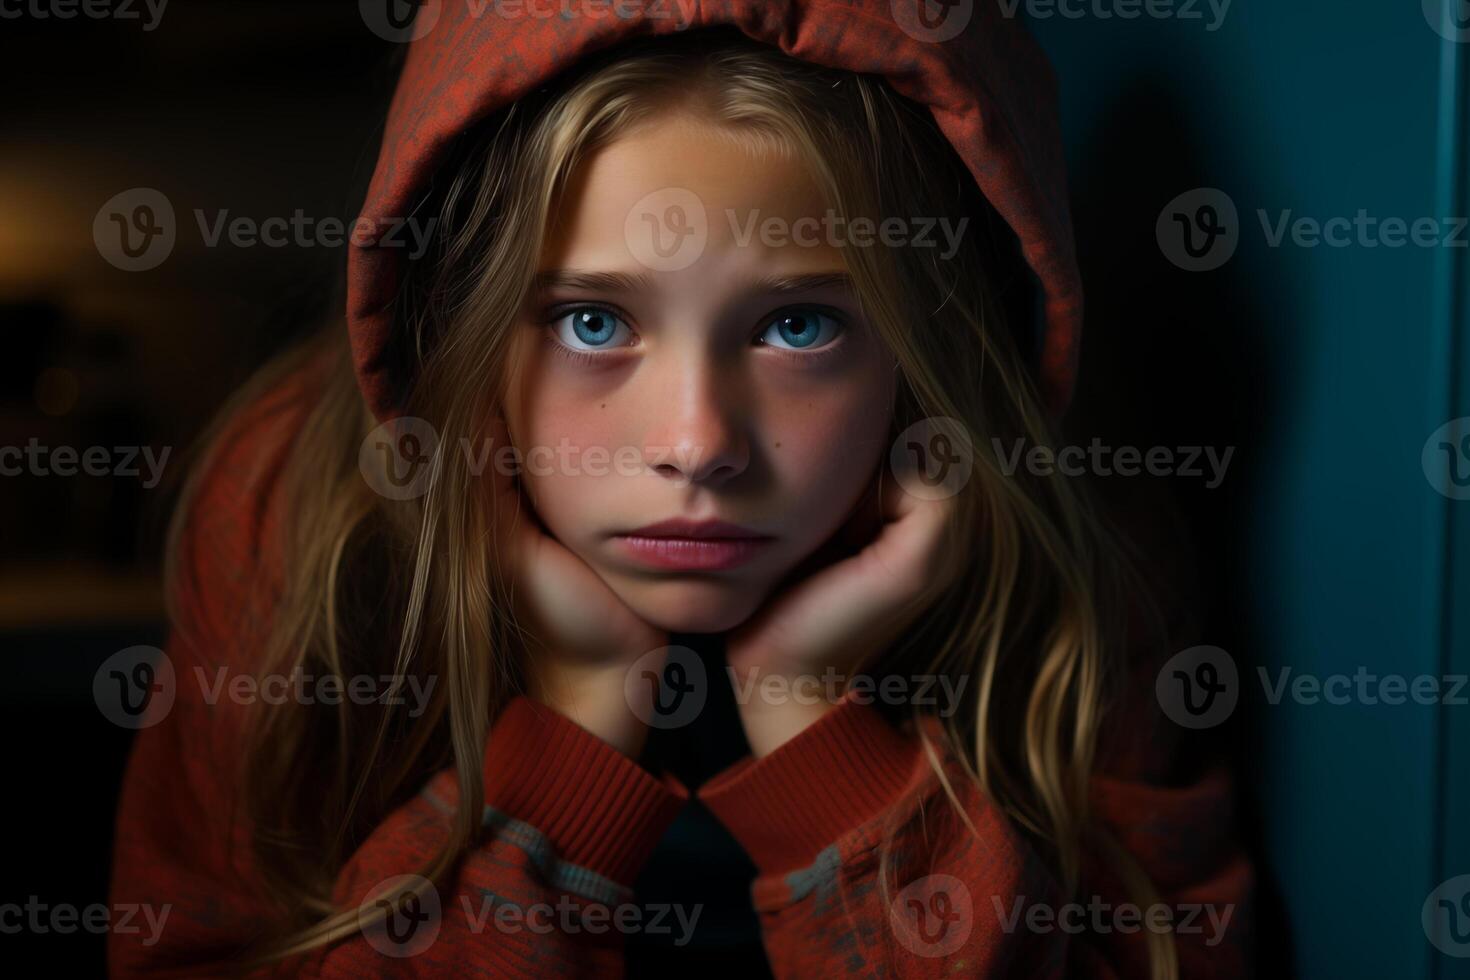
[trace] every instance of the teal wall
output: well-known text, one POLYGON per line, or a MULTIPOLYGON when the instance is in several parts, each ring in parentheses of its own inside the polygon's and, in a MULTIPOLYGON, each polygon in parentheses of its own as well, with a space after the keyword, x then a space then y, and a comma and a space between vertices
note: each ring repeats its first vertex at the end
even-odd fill
MULTIPOLYGON (((1256 210, 1314 217, 1440 218, 1467 214, 1464 44, 1443 39, 1418 3, 1235 0, 1215 31, 1203 20, 1036 17, 1029 21, 1058 69, 1080 233, 1096 242, 1114 236, 1122 248, 1149 246, 1160 211, 1176 195, 1202 185, 1225 191, 1239 210, 1239 247, 1214 271, 1173 273, 1151 316, 1156 341, 1174 331, 1200 331, 1182 350, 1234 352, 1219 360, 1193 358, 1174 367, 1182 376, 1201 378, 1198 397, 1231 403, 1196 408, 1241 440, 1233 485, 1218 512, 1225 528, 1204 560, 1220 563, 1238 624, 1225 628, 1242 675, 1243 777, 1259 821, 1264 863, 1281 892, 1298 974, 1305 977, 1470 977, 1470 959, 1445 956, 1427 940, 1420 909, 1435 885, 1470 868, 1470 706, 1266 704, 1255 667, 1304 673, 1446 674, 1470 672, 1470 501, 1453 501, 1430 486, 1420 453, 1433 430, 1470 410, 1465 247, 1270 246, 1256 210), (1207 380, 1223 363, 1229 376, 1207 380)), ((1156 291, 1158 257, 1140 255, 1129 285, 1129 263, 1113 261, 1104 277, 1085 269, 1105 317, 1119 315, 1123 291, 1134 289, 1131 310, 1145 309, 1156 291)), ((1188 399, 1188 388, 1174 378, 1159 384, 1188 399)))

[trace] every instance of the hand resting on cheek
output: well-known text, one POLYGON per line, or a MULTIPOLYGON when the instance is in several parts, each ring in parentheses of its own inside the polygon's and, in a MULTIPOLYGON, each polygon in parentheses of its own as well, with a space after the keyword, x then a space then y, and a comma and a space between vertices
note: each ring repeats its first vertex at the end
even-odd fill
POLYGON ((747 695, 739 699, 739 712, 754 755, 763 756, 785 743, 836 705, 822 698, 762 699, 758 690, 763 677, 778 676, 790 683, 800 677, 818 677, 829 669, 847 679, 895 640, 953 582, 961 565, 949 532, 954 497, 927 501, 907 492, 884 463, 849 519, 820 550, 778 586, 757 613, 730 634, 727 650, 733 680, 747 695))

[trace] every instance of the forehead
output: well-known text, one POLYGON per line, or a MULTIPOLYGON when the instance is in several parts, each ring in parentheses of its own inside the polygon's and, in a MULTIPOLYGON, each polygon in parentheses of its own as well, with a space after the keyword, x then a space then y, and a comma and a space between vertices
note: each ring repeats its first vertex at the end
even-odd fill
POLYGON ((669 115, 642 125, 590 154, 574 171, 554 209, 541 262, 542 268, 625 268, 636 271, 676 272, 652 250, 650 236, 661 235, 667 240, 692 233, 699 235, 701 256, 689 266, 693 271, 739 260, 766 263, 779 256, 784 267, 829 268, 842 266, 838 250, 826 240, 814 243, 810 234, 795 245, 788 234, 762 234, 762 228, 788 230, 801 219, 822 221, 829 213, 828 202, 800 156, 769 140, 748 140, 720 126, 682 115, 669 115))

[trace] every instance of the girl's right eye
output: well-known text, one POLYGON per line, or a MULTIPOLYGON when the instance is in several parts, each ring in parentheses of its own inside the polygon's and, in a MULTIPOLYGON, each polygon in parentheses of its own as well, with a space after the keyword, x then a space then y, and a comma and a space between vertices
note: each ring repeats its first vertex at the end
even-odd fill
POLYGON ((557 340, 570 349, 577 351, 597 351, 628 345, 632 334, 631 328, 618 314, 604 307, 592 306, 578 306, 553 313, 549 325, 557 340))

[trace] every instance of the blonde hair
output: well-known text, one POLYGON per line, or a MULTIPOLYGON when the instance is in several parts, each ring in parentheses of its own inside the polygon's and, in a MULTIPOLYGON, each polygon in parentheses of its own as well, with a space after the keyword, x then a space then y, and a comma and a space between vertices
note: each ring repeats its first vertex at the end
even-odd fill
MULTIPOLYGON (((355 386, 340 325, 308 351, 280 360, 234 398, 227 416, 318 355, 329 364, 325 384, 311 389, 283 472, 282 577, 271 597, 260 671, 378 672, 439 677, 427 708, 411 725, 403 707, 285 704, 260 712, 249 725, 244 799, 257 865, 286 915, 283 931, 253 953, 257 964, 303 952, 356 932, 359 914, 333 905, 334 876, 375 825, 441 767, 454 766, 461 792, 449 842, 426 868, 402 868, 442 885, 481 831, 483 750, 489 723, 521 686, 519 634, 496 558, 490 495, 449 447, 479 440, 504 390, 510 330, 527 296, 554 203, 580 161, 636 124, 690 105, 734 134, 774 143, 800 155, 836 212, 845 216, 986 214, 973 180, 927 114, 874 78, 807 65, 744 38, 717 43, 664 38, 603 54, 559 82, 503 110, 454 151, 435 199, 441 222, 430 253, 412 263, 395 309, 395 361, 406 413, 429 420, 440 436, 423 497, 395 502, 372 492, 359 467, 358 448, 374 425, 355 386)), ((976 473, 956 499, 953 540, 968 542, 955 583, 881 661, 884 668, 974 679, 972 703, 943 721, 938 744, 917 724, 936 774, 961 820, 974 829, 952 784, 969 778, 1043 851, 1069 895, 1075 894, 1088 848, 1105 854, 1141 902, 1155 897, 1147 878, 1089 819, 1087 800, 1101 720, 1121 671, 1119 553, 1074 478, 1004 472, 990 441, 1049 444, 1051 431, 1023 356, 997 309, 1003 283, 982 238, 1008 233, 995 221, 978 227, 953 258, 922 248, 844 250, 866 316, 901 366, 894 432, 927 417, 958 419, 974 447, 976 473)), ((1157 978, 1178 974, 1171 936, 1150 933, 1150 959, 1157 978)), ((889 888, 886 848, 880 879, 889 888)))

